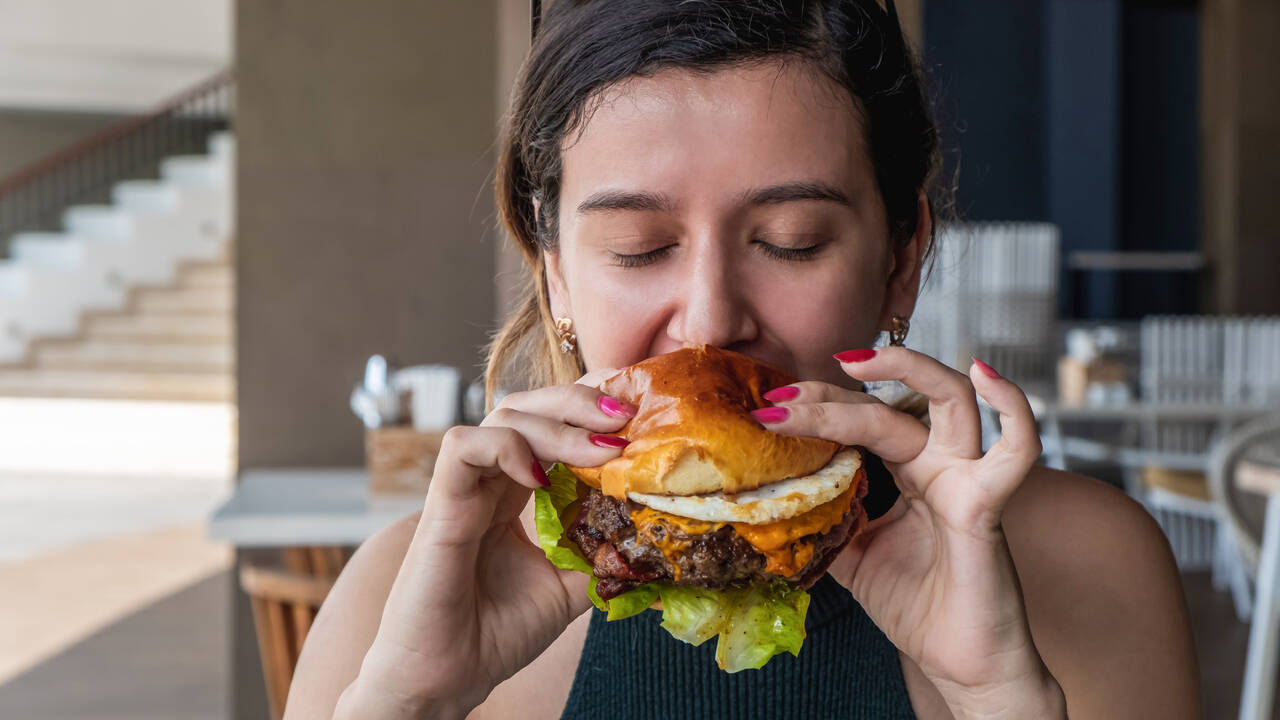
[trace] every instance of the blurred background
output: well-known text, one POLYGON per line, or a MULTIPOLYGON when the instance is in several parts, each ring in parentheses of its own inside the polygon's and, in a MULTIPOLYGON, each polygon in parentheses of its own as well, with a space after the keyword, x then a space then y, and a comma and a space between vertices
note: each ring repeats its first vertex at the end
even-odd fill
MULTIPOLYGON (((491 185, 499 120, 531 33, 529 0, 374 0, 0 0, 0 718, 266 718, 279 715, 298 648, 331 581, 360 540, 419 506, 443 428, 476 420, 480 348, 511 306, 521 266, 496 224, 491 185)), ((1046 463, 1115 482, 1143 502, 1165 529, 1180 565, 1195 626, 1207 717, 1280 718, 1270 707, 1280 630, 1274 598, 1280 539, 1280 500, 1266 500, 1280 495, 1280 89, 1280 2, 1256 0, 898 0, 903 21, 931 76, 958 201, 915 315, 909 344, 956 365, 976 353, 1029 390, 1042 428, 1046 463)))

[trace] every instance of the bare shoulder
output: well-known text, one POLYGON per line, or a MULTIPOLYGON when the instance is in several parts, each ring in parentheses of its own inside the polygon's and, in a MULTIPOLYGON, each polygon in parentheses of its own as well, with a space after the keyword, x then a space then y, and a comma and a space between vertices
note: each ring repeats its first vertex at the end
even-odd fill
POLYGON ((319 611, 302 650, 290 689, 286 714, 288 718, 331 717, 340 695, 356 677, 364 657, 376 636, 384 606, 417 527, 420 512, 397 521, 362 544, 343 570, 319 611))
POLYGON ((1181 580, 1167 542, 1158 525, 1140 504, 1107 484, 1078 475, 1036 467, 1011 501, 1004 516, 1004 526, 1023 590, 1033 637, 1046 664, 1064 688, 1071 717, 1148 717, 1175 718, 1199 716, 1198 672, 1181 580))

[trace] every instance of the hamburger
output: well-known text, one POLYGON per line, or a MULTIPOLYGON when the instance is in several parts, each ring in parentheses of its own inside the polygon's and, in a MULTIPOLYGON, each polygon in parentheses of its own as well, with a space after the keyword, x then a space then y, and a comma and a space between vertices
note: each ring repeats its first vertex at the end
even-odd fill
POLYGON ((749 412, 771 405, 761 393, 796 381, 788 373, 744 355, 703 345, 651 358, 615 374, 599 390, 634 405, 638 411, 617 434, 629 440, 621 455, 597 467, 555 466, 549 474, 553 487, 540 493, 538 512, 540 541, 555 564, 591 573, 592 599, 614 619, 639 612, 660 601, 664 614, 663 626, 680 638, 696 643, 720 634, 717 657, 725 670, 762 666, 776 651, 798 652, 808 598, 804 590, 817 581, 847 542, 867 526, 862 500, 868 491, 861 450, 820 439, 777 434, 763 427, 749 412), (741 647, 726 649, 726 636, 741 647))

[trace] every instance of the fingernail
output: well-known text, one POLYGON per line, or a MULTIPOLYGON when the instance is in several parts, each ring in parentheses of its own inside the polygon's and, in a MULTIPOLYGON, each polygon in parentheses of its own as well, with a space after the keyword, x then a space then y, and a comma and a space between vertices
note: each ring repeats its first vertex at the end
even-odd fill
POLYGON ((776 402, 792 400, 798 396, 799 388, 792 386, 782 386, 769 391, 763 394, 762 398, 771 402, 776 402))
POLYGON ((630 441, 620 437, 603 434, 592 434, 588 437, 592 443, 600 447, 611 448, 622 448, 628 445, 630 441))
POLYGON ((616 398, 606 395, 602 395, 597 399, 597 404, 601 411, 608 415, 619 418, 631 418, 636 414, 637 408, 631 404, 621 401, 616 398))
POLYGON ((546 487, 550 486, 550 481, 548 477, 538 461, 534 459, 531 466, 533 476, 536 482, 538 482, 542 487, 546 487))
POLYGON ((876 354, 876 350, 872 349, 854 349, 835 354, 833 357, 839 362, 844 363, 862 362, 872 359, 876 354))
POLYGON ((790 410, 785 407, 769 407, 751 410, 751 415, 761 423, 774 423, 781 422, 787 419, 790 414, 790 410))
POLYGON ((971 358, 973 362, 980 370, 984 374, 989 378, 1000 379, 1001 375, 994 369, 982 361, 975 357, 971 358))

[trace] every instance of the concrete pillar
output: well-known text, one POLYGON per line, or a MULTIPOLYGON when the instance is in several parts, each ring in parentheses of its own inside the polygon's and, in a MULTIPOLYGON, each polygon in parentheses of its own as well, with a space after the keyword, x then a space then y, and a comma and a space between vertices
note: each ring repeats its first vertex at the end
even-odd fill
POLYGON ((1280 47, 1273 39, 1280 34, 1280 4, 1272 0, 1204 0, 1202 7, 1201 140, 1203 223, 1203 244, 1212 268, 1204 293, 1206 308, 1223 313, 1280 313, 1280 292, 1274 280, 1280 269, 1280 147, 1280 92, 1276 88, 1276 71, 1280 66, 1280 47))
MULTIPOLYGON (((440 362, 460 366, 468 377, 479 374, 480 351, 495 321, 492 174, 497 102, 496 0, 432 3, 415 0, 238 0, 236 7, 238 186, 236 256, 237 286, 236 309, 240 468, 362 465, 363 429, 347 406, 348 395, 370 353, 388 353, 403 363, 440 362)), ((251 620, 237 589, 233 684, 236 718, 266 717, 251 620)))

